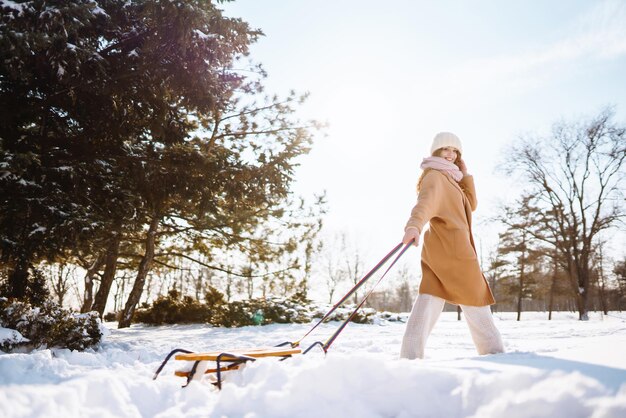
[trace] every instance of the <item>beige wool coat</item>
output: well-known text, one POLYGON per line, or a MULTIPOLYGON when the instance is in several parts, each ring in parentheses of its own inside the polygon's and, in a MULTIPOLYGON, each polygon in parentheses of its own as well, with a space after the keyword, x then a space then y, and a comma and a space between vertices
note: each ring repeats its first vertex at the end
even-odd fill
POLYGON ((472 211, 476 209, 477 202, 473 176, 466 176, 458 183, 448 175, 438 170, 426 169, 416 203, 405 229, 413 226, 421 232, 426 223, 430 222, 430 227, 424 234, 421 259, 422 277, 419 292, 440 297, 453 304, 476 306, 484 306, 496 303, 478 262, 471 227, 472 211))

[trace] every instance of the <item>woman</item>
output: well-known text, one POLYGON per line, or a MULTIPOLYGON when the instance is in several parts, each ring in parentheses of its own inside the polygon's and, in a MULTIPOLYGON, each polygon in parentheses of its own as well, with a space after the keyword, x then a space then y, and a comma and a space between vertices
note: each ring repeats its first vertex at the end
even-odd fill
POLYGON ((418 182, 418 199, 405 228, 403 243, 407 244, 413 241, 417 247, 424 225, 430 222, 430 228, 425 232, 421 258, 422 276, 420 287, 407 324, 401 350, 401 357, 411 359, 424 357, 424 349, 427 339, 444 307, 445 301, 461 306, 470 329, 473 340, 479 355, 504 352, 500 334, 495 326, 489 305, 496 303, 479 266, 471 230, 471 213, 477 206, 473 177, 467 173, 467 168, 461 157, 462 147, 459 137, 446 131, 435 135, 431 149, 432 156, 424 159, 421 165, 423 172, 418 182))

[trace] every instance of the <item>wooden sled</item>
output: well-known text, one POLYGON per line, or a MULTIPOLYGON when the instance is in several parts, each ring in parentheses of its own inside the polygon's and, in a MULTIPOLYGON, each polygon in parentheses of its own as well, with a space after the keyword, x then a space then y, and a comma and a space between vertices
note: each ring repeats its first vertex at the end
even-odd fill
POLYGON ((238 369, 247 362, 266 357, 276 357, 282 360, 298 354, 306 354, 314 347, 319 345, 325 354, 339 334, 352 319, 385 276, 406 250, 411 246, 412 242, 405 244, 400 243, 389 253, 368 273, 337 303, 299 340, 295 342, 286 342, 273 347, 226 350, 197 353, 182 349, 175 349, 168 354, 152 378, 156 379, 172 356, 179 361, 193 362, 189 370, 177 370, 174 375, 187 378, 187 382, 183 387, 188 385, 192 380, 198 380, 207 374, 215 374, 216 380, 215 384, 220 390, 222 383, 222 372, 238 369), (299 348, 300 342, 321 324, 364 283, 404 246, 402 250, 395 258, 378 281, 369 291, 352 313, 326 342, 317 341, 303 351, 299 348))
POLYGON ((216 380, 215 385, 221 389, 221 384, 223 379, 222 373, 226 371, 235 370, 249 361, 255 361, 259 358, 270 357, 277 357, 283 360, 297 354, 301 354, 302 350, 296 347, 292 347, 290 343, 285 343, 278 346, 272 347, 241 349, 196 353, 181 349, 176 349, 170 352, 154 375, 155 380, 168 361, 174 356, 174 360, 192 362, 192 367, 188 370, 178 370, 174 372, 176 376, 188 378, 186 386, 192 381, 201 379, 204 374, 215 374, 216 380))

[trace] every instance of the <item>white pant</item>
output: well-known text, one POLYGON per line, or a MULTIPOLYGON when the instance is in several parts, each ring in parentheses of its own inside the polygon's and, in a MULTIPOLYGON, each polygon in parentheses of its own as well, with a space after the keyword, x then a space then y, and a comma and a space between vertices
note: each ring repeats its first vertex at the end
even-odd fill
MULTIPOLYGON (((400 357, 410 359, 423 358, 426 342, 444 307, 445 300, 429 294, 419 294, 414 303, 406 328, 401 349, 400 357)), ((504 351, 502 340, 500 334, 495 325, 489 305, 480 307, 460 305, 463 311, 478 353, 479 355, 500 353, 504 351)))

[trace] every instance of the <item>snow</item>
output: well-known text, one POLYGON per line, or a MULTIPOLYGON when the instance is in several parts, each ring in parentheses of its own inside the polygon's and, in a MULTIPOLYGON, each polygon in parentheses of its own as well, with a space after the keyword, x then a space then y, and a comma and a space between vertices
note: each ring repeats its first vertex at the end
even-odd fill
POLYGON ((28 339, 24 338, 18 331, 6 328, 0 327, 0 345, 4 342, 16 343, 23 342, 28 342, 28 339))
POLYGON ((38 186, 37 183, 30 181, 28 181, 22 178, 19 178, 21 179, 17 181, 18 184, 24 186, 38 186))
MULTIPOLYGON (((456 320, 456 313, 444 313, 433 331, 424 360, 400 360, 397 355, 404 329, 404 323, 380 321, 374 325, 349 324, 325 356, 316 348, 306 355, 300 355, 282 362, 275 359, 260 359, 239 371, 229 372, 220 392, 206 378, 181 389, 184 379, 172 375, 181 365, 171 361, 155 381, 152 376, 163 358, 171 350, 178 347, 202 351, 271 345, 300 339, 312 324, 275 325, 226 329, 196 325, 151 327, 138 325, 118 331, 110 322, 111 333, 96 351, 81 352, 56 349, 0 355, 0 417, 64 416, 133 417, 409 417, 626 417, 626 313, 614 313, 604 316, 594 312, 588 321, 578 321, 576 313, 556 313, 550 322, 545 313, 524 313, 522 321, 516 322, 514 313, 496 314, 496 321, 505 341, 507 353, 487 356, 476 355, 466 324, 456 320)), ((339 323, 331 322, 321 326, 302 343, 303 347, 330 336, 339 323)))
POLYGON ((92 7, 92 14, 97 15, 102 15, 106 17, 108 17, 108 15, 98 4, 96 0, 90 2, 90 3, 92 7))
POLYGON ((215 34, 207 34, 198 29, 194 29, 194 31, 193 31, 200 39, 205 40, 216 38, 217 35, 215 34))
POLYGON ((30 237, 35 234, 41 233, 45 233, 47 229, 46 227, 40 226, 36 224, 35 223, 36 228, 30 232, 28 236, 30 237))
POLYGON ((31 6, 27 3, 17 3, 13 1, 9 0, 0 0, 0 8, 2 8, 6 7, 17 11, 21 14, 24 10, 25 8, 31 6))

